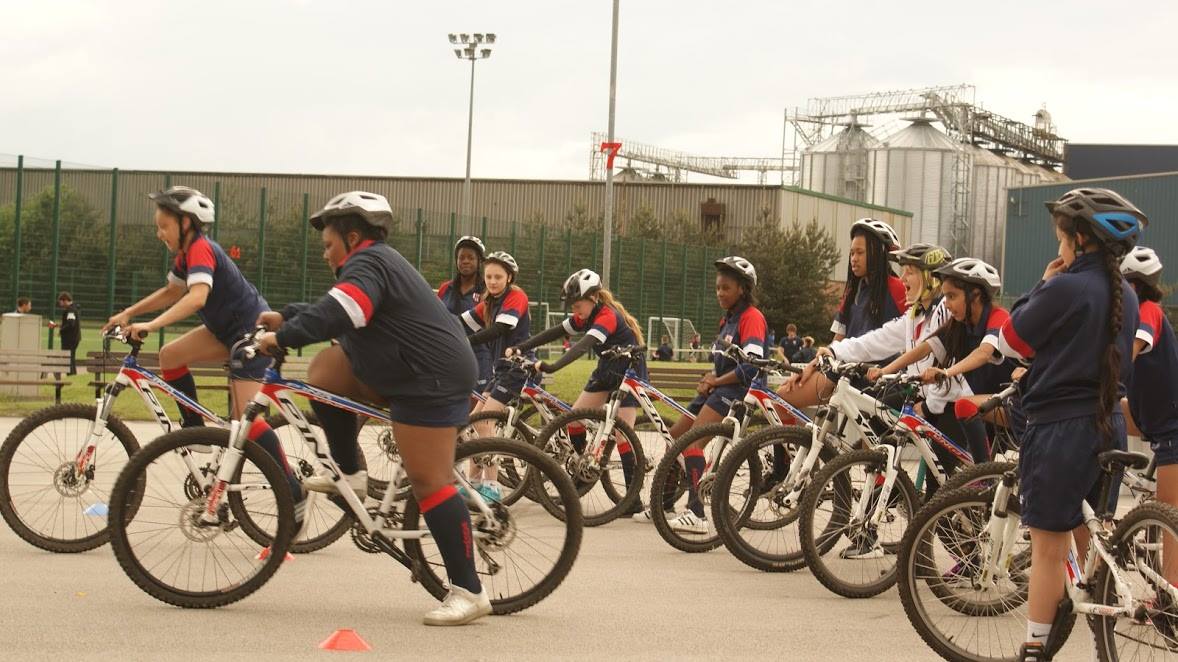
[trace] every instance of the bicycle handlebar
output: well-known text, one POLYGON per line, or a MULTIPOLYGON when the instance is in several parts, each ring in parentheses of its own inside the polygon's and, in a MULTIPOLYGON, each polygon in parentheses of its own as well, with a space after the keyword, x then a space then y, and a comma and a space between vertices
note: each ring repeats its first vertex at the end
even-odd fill
POLYGON ((627 357, 632 360, 636 360, 644 356, 648 348, 644 345, 631 345, 627 346, 620 346, 608 349, 600 350, 598 353, 600 357, 609 359, 616 358, 627 357))
POLYGON ((800 374, 803 370, 795 367, 790 364, 772 359, 759 357, 749 354, 742 348, 722 338, 716 340, 715 345, 720 348, 720 352, 738 362, 748 364, 758 368, 800 374))
POLYGON ((1018 383, 1012 382, 1006 386, 1003 390, 989 398, 978 407, 978 416, 984 415, 992 411, 1017 394, 1018 390, 1018 383))

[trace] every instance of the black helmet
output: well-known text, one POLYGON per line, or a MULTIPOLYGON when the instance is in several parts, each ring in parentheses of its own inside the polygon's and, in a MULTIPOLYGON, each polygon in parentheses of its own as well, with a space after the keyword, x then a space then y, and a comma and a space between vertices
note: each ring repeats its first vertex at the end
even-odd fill
POLYGON ((1071 218, 1082 218, 1090 224, 1098 239, 1116 255, 1123 255, 1135 246, 1141 230, 1147 226, 1149 221, 1146 215, 1132 203, 1119 194, 1109 189, 1093 188, 1078 188, 1067 192, 1057 200, 1045 203, 1049 212, 1071 218))
POLYGON ((906 248, 893 251, 889 253, 889 260, 899 264, 913 266, 925 271, 934 271, 954 259, 948 250, 940 246, 924 243, 917 243, 906 248))

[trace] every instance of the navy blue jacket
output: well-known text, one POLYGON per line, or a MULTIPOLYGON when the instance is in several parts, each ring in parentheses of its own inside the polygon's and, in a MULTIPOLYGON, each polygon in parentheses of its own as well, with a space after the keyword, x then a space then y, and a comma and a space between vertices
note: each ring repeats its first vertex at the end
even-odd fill
POLYGON ((856 338, 899 316, 907 310, 905 289, 902 280, 889 274, 887 286, 888 293, 883 304, 881 319, 877 322, 871 317, 869 289, 866 283, 861 284, 856 297, 853 301, 842 300, 830 331, 836 334, 841 334, 846 338, 856 338))
MULTIPOLYGON (((1028 374, 1023 381, 1022 405, 1031 424, 1049 423, 1082 416, 1097 415, 1100 410, 1101 366, 1104 350, 1110 341, 1108 329, 1110 286, 1101 254, 1086 254, 1077 257, 1068 270, 1040 283, 1016 302, 1011 311, 1011 319, 1002 327, 999 342, 1001 352, 1015 358, 1034 358, 1028 374)), ((1138 300, 1133 289, 1121 279, 1123 318, 1122 330, 1115 340, 1120 351, 1121 361, 1119 387, 1121 394, 1132 373, 1132 346, 1138 327, 1138 300)))
POLYGON ((178 285, 186 289, 198 283, 207 284, 210 289, 205 305, 197 314, 205 326, 223 343, 232 344, 243 334, 253 329, 259 315, 269 310, 269 306, 256 289, 242 274, 235 264, 218 244, 205 236, 198 236, 185 251, 177 254, 167 278, 170 283, 178 285))
POLYGON ((337 337, 357 378, 386 398, 419 401, 435 399, 442 401, 467 398, 475 385, 477 368, 473 352, 457 318, 450 314, 423 278, 404 257, 387 244, 365 241, 356 246, 338 270, 338 282, 325 296, 313 304, 292 305, 283 310, 285 322, 277 334, 279 345, 286 347, 298 347, 337 337))
POLYGON ((1157 303, 1150 301, 1143 301, 1140 306, 1140 322, 1136 338, 1145 341, 1146 345, 1136 359, 1133 374, 1128 387, 1128 396, 1131 414, 1138 427, 1147 437, 1158 441, 1178 439, 1178 346, 1172 326, 1157 303))

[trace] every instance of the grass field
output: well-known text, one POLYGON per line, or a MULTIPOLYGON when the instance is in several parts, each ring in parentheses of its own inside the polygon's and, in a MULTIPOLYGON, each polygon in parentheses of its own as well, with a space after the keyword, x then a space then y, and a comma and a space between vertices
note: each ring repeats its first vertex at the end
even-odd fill
MULTIPOLYGON (((577 397, 596 363, 594 359, 581 359, 553 375, 548 390, 570 403, 577 397)), ((38 398, 22 398, 0 394, 0 416, 23 417, 35 411, 53 404, 53 387, 42 387, 38 398)), ((72 377, 67 377, 70 383, 62 390, 62 402, 93 402, 95 397, 94 388, 87 385, 95 376, 88 373, 80 373, 72 377)), ((225 379, 202 378, 197 381, 200 401, 218 414, 228 414, 227 394, 224 390, 199 389, 201 385, 225 384, 225 379)), ((150 420, 150 415, 140 398, 130 393, 123 393, 115 404, 115 415, 128 420, 150 420)), ((101 340, 97 325, 87 325, 83 331, 82 342, 78 351, 79 359, 84 358, 87 352, 101 350, 101 340)), ((160 397, 165 409, 175 418, 177 414, 175 405, 169 398, 160 397)), ((160 343, 154 336, 145 344, 145 351, 156 352, 160 343)), ((304 355, 312 355, 326 345, 318 345, 304 349, 304 355)), ((111 350, 117 355, 126 351, 126 347, 116 343, 111 350)), ((47 345, 47 330, 42 330, 42 348, 47 345)), ((178 337, 182 330, 168 334, 168 338, 178 337)), ((664 414, 669 413, 669 408, 660 407, 664 414)))

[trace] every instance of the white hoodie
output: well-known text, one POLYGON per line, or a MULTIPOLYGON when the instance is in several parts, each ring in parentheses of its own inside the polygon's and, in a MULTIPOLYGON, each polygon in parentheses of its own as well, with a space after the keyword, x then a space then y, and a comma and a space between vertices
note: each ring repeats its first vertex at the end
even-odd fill
MULTIPOLYGON (((838 360, 856 362, 876 362, 909 351, 930 337, 950 319, 951 315, 939 298, 932 309, 918 314, 913 314, 914 307, 907 313, 891 320, 879 328, 858 337, 834 342, 829 347, 838 360)), ((947 404, 974 394, 962 376, 958 376, 944 385, 931 384, 922 387, 926 410, 934 414, 944 413, 947 404)), ((907 373, 917 376, 934 363, 934 355, 930 353, 927 357, 908 366, 907 373)))

